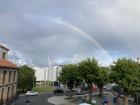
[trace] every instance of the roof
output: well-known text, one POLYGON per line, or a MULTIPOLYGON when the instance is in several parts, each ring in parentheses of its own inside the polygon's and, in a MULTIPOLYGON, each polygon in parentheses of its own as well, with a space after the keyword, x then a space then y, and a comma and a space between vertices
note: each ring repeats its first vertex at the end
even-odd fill
POLYGON ((1 59, 0 60, 0 69, 1 67, 4 68, 17 68, 15 69, 19 68, 14 64, 7 60, 1 59))
POLYGON ((8 51, 9 51, 9 49, 2 45, 0 45, 0 48, 2 48, 8 51))

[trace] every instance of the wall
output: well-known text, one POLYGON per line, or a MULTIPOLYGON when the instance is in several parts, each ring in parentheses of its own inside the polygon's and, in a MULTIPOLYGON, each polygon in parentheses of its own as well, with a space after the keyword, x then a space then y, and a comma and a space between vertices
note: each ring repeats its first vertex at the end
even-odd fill
POLYGON ((10 99, 16 95, 17 83, 17 70, 0 68, 0 101, 2 101, 2 100, 6 102, 7 98, 10 99), (3 77, 4 71, 6 71, 6 73, 4 82, 3 84, 4 75, 3 77), (11 72, 11 77, 8 75, 10 75, 10 70, 11 72), (3 97, 2 95, 3 92, 3 97), (8 78, 10 77, 10 79, 8 78))
POLYGON ((51 66, 53 67, 49 67, 48 70, 48 81, 57 81, 58 79, 57 78, 59 75, 62 68, 61 66, 51 66))
POLYGON ((56 81, 57 81, 57 77, 58 77, 62 68, 61 66, 50 66, 52 67, 41 68, 37 67, 33 67, 33 68, 35 71, 36 81, 45 81, 43 80, 48 81, 53 81, 51 82, 56 81))
POLYGON ((0 47, 0 59, 2 59, 3 53, 4 51, 5 55, 5 59, 9 58, 8 57, 8 51, 7 50, 0 47))

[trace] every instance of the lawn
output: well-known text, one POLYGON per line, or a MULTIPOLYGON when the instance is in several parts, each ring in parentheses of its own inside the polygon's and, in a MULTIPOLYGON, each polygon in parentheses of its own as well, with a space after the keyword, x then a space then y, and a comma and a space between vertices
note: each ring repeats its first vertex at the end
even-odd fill
POLYGON ((49 86, 38 86, 34 88, 34 91, 41 93, 42 92, 52 92, 54 88, 55 87, 49 86))

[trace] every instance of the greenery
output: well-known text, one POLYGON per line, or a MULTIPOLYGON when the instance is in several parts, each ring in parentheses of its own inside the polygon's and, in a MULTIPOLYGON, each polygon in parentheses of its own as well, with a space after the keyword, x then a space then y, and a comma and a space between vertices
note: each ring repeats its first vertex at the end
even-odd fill
POLYGON ((103 94, 103 86, 108 83, 109 79, 108 77, 109 73, 109 68, 107 67, 100 67, 99 72, 96 73, 98 73, 96 79, 93 81, 98 85, 99 91, 99 96, 102 96, 103 94))
POLYGON ((23 90, 21 91, 25 91, 30 90, 34 87, 33 86, 35 83, 34 70, 31 68, 25 65, 21 67, 19 71, 18 78, 18 88, 21 89, 23 90))
POLYGON ((117 84, 117 85, 123 89, 124 93, 124 105, 128 105, 128 95, 129 95, 139 88, 140 88, 140 69, 139 64, 131 59, 121 58, 123 59, 118 59, 115 63, 114 61, 114 65, 111 66, 112 70, 110 74, 110 78, 113 80, 111 81, 117 84))
POLYGON ((41 93, 42 92, 53 92, 54 88, 52 86, 46 85, 48 86, 38 86, 34 88, 34 91, 41 93))
POLYGON ((140 66, 138 63, 131 59, 121 58, 119 59, 115 62, 109 67, 100 67, 98 64, 97 60, 94 58, 89 58, 84 60, 77 65, 76 64, 72 64, 64 65, 62 72, 60 75, 60 76, 59 80, 64 83, 68 83, 68 86, 70 90, 72 90, 74 82, 76 81, 77 83, 82 81, 83 80, 87 83, 89 92, 89 103, 93 102, 92 101, 92 87, 93 83, 97 85, 98 85, 100 97, 101 96, 103 95, 103 86, 109 82, 112 83, 114 83, 123 90, 124 94, 124 105, 128 105, 128 97, 131 93, 132 94, 140 89, 140 66))
POLYGON ((89 103, 93 102, 92 101, 92 85, 94 81, 95 80, 96 80, 99 73, 99 68, 97 60, 93 58, 92 59, 88 58, 89 59, 83 60, 83 61, 79 63, 79 72, 80 76, 84 81, 85 79, 86 84, 87 82, 89 93, 89 103))
POLYGON ((69 65, 64 65, 62 69, 62 72, 60 74, 59 81, 61 81, 63 83, 67 84, 68 87, 70 91, 70 97, 72 97, 72 91, 74 84, 75 83, 79 83, 81 81, 78 75, 79 75, 78 70, 78 66, 73 64, 67 64, 69 65))

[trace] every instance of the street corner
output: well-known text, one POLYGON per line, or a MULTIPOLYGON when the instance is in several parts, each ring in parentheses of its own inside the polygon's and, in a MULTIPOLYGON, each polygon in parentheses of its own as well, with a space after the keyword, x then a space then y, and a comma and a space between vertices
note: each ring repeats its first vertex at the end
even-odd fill
POLYGON ((76 103, 74 98, 69 98, 68 96, 62 95, 64 96, 56 96, 48 98, 48 100, 47 101, 52 104, 57 105, 79 105, 77 104, 76 103))

